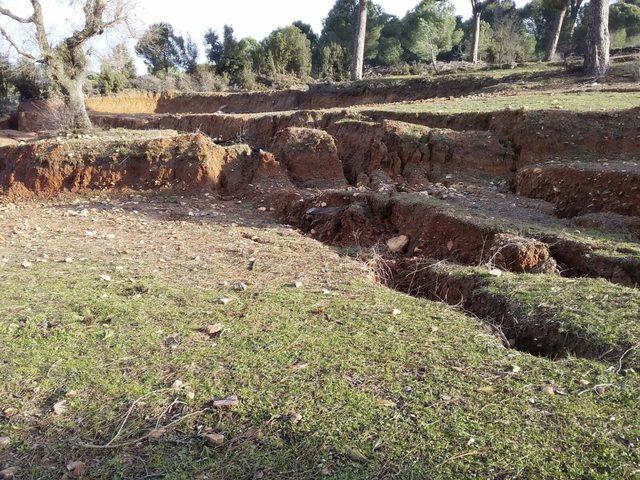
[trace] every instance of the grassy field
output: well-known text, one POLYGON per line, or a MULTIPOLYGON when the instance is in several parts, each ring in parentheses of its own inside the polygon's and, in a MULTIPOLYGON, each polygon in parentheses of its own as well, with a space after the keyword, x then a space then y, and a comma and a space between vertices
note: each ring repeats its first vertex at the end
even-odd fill
POLYGON ((407 296, 379 286, 358 261, 338 257, 330 249, 271 222, 257 219, 252 205, 164 197, 101 199, 65 200, 7 208, 2 214, 0 314, 0 436, 8 439, 0 456, 0 467, 20 466, 19 478, 60 478, 71 462, 82 462, 85 478, 442 478, 632 478, 639 474, 640 411, 636 408, 640 381, 633 371, 619 370, 615 363, 575 358, 553 360, 507 349, 476 320, 444 305, 407 296), (237 396, 236 406, 218 407, 212 401, 237 396), (206 434, 224 434, 221 446, 207 444, 206 434))

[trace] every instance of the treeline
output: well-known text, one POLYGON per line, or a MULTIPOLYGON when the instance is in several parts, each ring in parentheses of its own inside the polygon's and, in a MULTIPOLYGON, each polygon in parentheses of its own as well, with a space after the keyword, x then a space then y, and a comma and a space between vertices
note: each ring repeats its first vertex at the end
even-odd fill
MULTIPOLYGON (((147 66, 148 74, 138 78, 133 56, 125 44, 119 45, 101 61, 100 72, 90 75, 87 90, 97 93, 113 93, 128 88, 155 90, 170 89, 204 91, 266 87, 285 87, 315 79, 340 81, 348 79, 353 54, 354 36, 358 27, 358 0, 337 0, 325 19, 319 36, 306 23, 298 22, 276 29, 260 42, 250 37, 237 39, 231 26, 225 26, 222 32, 207 30, 200 45, 189 36, 180 35, 168 22, 151 25, 137 41, 135 52, 147 66), (198 60, 206 57, 205 64, 198 60)), ((470 0, 474 15, 467 21, 455 15, 454 5, 447 0, 422 0, 402 18, 388 14, 374 2, 367 2, 367 23, 364 47, 364 67, 386 74, 419 74, 438 69, 445 61, 480 61, 502 66, 537 60, 553 60, 583 54, 588 23, 585 17, 587 3, 582 0, 534 0, 518 9, 512 0, 470 0)), ((640 45, 640 0, 621 0, 609 6, 609 23, 612 49, 640 45)), ((11 77, 7 60, 0 63, 0 92, 12 89, 27 97, 46 88, 40 75, 25 66, 11 77)))

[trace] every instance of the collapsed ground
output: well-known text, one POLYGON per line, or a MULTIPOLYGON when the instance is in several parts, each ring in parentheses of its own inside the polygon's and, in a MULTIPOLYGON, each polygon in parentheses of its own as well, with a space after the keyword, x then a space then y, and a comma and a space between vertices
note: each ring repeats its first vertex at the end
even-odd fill
MULTIPOLYGON (((32 139, 14 133, 0 153, 0 182, 5 190, 0 221, 2 276, 2 400, 0 468, 16 468, 26 479, 83 474, 96 478, 123 476, 306 478, 323 475, 338 478, 448 478, 474 475, 486 478, 631 478, 638 475, 640 424, 637 408, 640 329, 640 177, 640 94, 623 73, 601 86, 548 69, 499 75, 456 76, 433 83, 415 80, 386 82, 324 92, 226 95, 184 99, 156 96, 92 99, 95 123, 118 129, 88 136, 32 139), (418 100, 456 85, 459 97, 418 100), (350 97, 358 107, 344 108, 350 97)), ((39 109, 21 115, 23 127, 47 120, 39 109)))

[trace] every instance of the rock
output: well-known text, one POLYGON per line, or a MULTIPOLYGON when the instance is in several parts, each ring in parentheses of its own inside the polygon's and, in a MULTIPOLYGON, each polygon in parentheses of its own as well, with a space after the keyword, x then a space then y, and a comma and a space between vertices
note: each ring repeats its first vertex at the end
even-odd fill
POLYGON ((0 439, 0 449, 2 449, 8 447, 10 444, 10 438, 7 436, 1 436, 0 439))
POLYGON ((399 253, 403 251, 407 246, 409 242, 409 238, 405 235, 401 235, 389 239, 386 243, 387 247, 391 253, 399 253))
POLYGON ((225 436, 221 434, 215 433, 209 433, 201 435, 205 444, 212 447, 219 447, 224 444, 225 436))
POLYGON ((231 299, 229 298, 224 297, 219 299, 219 303, 223 304, 221 305, 226 305, 231 302, 231 299))
POLYGON ((27 260, 23 260, 23 262, 21 264, 22 267, 26 269, 28 269, 32 267, 33 266, 32 262, 31 262, 27 260))
POLYGON ((55 415, 63 415, 67 410, 67 401, 65 400, 61 400, 57 402, 56 402, 53 407, 53 411, 55 415))

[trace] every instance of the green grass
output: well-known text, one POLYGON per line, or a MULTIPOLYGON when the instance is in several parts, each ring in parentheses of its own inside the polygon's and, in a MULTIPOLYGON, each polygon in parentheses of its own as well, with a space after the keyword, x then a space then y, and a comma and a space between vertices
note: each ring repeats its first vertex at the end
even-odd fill
POLYGON ((478 286, 475 293, 500 301, 502 305, 509 304, 509 311, 517 328, 526 329, 531 325, 534 330, 538 330, 541 341, 554 341, 556 348, 564 348, 594 358, 605 359, 615 365, 615 369, 631 368, 640 369, 640 292, 636 289, 616 285, 602 279, 580 278, 560 278, 554 275, 504 273, 499 277, 491 276, 486 270, 467 267, 454 267, 452 271, 454 275, 477 278, 478 286))
POLYGON ((602 362, 571 358, 556 362, 503 348, 498 340, 486 334, 477 321, 438 304, 408 297, 365 281, 344 281, 334 295, 325 295, 313 284, 300 289, 278 284, 238 293, 222 288, 201 289, 143 278, 134 281, 114 273, 111 283, 98 280, 89 265, 36 264, 31 270, 7 269, 1 273, 0 306, 0 408, 17 408, 19 415, 0 421, 0 434, 11 437, 10 455, 4 452, 4 463, 21 462, 23 478, 60 478, 67 461, 82 459, 88 463, 87 478, 138 478, 148 475, 187 480, 203 472, 211 478, 314 478, 497 478, 630 478, 638 474, 640 415, 637 405, 640 382, 636 374, 618 375, 602 362), (190 387, 179 392, 164 391, 152 396, 131 415, 118 441, 135 438, 171 420, 161 413, 176 398, 182 401, 170 419, 201 409, 211 399, 237 395, 241 403, 234 409, 207 412, 177 425, 158 441, 105 450, 79 448, 80 442, 106 443, 115 433, 129 406, 140 396, 171 385, 178 378, 190 387), (225 446, 215 449, 204 446, 197 433, 199 427, 226 434, 225 446), (226 327, 221 338, 207 339, 197 329, 218 321, 226 327), (51 406, 70 392, 66 414, 52 415, 51 406), (165 345, 166 337, 177 332, 182 340, 173 351, 165 345), (541 389, 550 383, 568 394, 547 395, 541 389), (588 388, 604 383, 611 385, 602 396, 588 388), (237 297, 227 305, 218 304, 220 295, 237 297), (303 417, 297 424, 289 419, 294 411, 303 417))
POLYGON ((541 110, 562 110, 579 112, 623 110, 640 107, 640 92, 562 92, 526 93, 520 92, 516 95, 506 95, 482 97, 463 97, 444 100, 429 100, 421 102, 383 105, 377 106, 374 111, 369 107, 353 107, 362 113, 442 114, 483 113, 512 109, 541 110))

